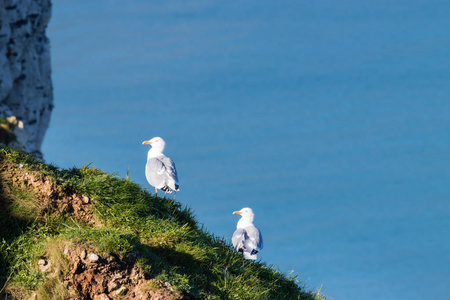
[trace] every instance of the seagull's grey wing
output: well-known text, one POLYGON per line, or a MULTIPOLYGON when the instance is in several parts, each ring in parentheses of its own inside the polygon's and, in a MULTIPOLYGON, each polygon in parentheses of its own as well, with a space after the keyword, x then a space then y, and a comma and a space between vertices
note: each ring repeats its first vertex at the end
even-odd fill
POLYGON ((234 231, 232 238, 232 243, 234 247, 235 250, 239 252, 240 251, 244 251, 245 249, 244 243, 247 237, 247 234, 245 230, 246 229, 240 228, 234 231))
POLYGON ((165 179, 165 175, 164 174, 166 169, 162 161, 157 158, 150 158, 147 162, 145 171, 146 177, 149 183, 153 186, 157 188, 161 188, 164 184, 165 179))
POLYGON ((253 226, 250 226, 245 228, 248 238, 248 243, 252 246, 250 247, 254 249, 248 249, 253 251, 254 250, 258 251, 262 249, 263 247, 263 239, 260 231, 257 227, 253 226))
POLYGON ((178 191, 179 185, 177 172, 175 164, 169 157, 163 156, 159 158, 165 167, 166 175, 168 180, 168 184, 170 188, 176 191, 178 191), (171 182, 172 183, 174 184, 172 186, 171 182))

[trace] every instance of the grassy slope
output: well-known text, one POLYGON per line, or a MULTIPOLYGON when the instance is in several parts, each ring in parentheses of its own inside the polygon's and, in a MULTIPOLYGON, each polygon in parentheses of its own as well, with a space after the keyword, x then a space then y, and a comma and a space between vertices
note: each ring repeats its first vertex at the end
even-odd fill
POLYGON ((47 279, 34 267, 37 261, 48 249, 49 241, 62 240, 90 245, 104 255, 113 254, 125 259, 130 253, 136 254, 138 263, 146 273, 147 277, 170 282, 179 291, 192 297, 204 299, 322 299, 322 295, 305 291, 296 280, 261 262, 246 261, 219 238, 206 231, 196 221, 190 209, 173 200, 164 200, 154 197, 133 182, 88 167, 63 170, 53 166, 41 163, 24 153, 8 148, 0 148, 0 165, 8 162, 30 171, 37 171, 52 178, 65 191, 77 191, 90 197, 94 205, 94 213, 98 226, 88 225, 70 215, 56 217, 36 210, 33 204, 37 200, 31 191, 7 187, 8 182, 2 178, 0 188, 0 229, 0 260, 0 288, 21 289, 26 291, 37 290, 47 279), (13 203, 6 207, 5 203, 13 203))

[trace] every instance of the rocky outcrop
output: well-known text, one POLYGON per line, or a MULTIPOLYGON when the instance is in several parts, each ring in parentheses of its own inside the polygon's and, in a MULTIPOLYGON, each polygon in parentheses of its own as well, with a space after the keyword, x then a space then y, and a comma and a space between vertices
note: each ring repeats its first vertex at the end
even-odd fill
MULTIPOLYGON (((14 134, 14 138, 0 141, 9 145, 20 148, 39 157, 43 156, 40 151, 44 135, 49 125, 50 117, 53 106, 53 95, 51 79, 50 50, 49 41, 45 34, 45 31, 51 15, 51 0, 0 0, 0 116, 7 126, 2 126, 1 130, 8 129, 14 134)), ((10 137, 6 132, 6 136, 10 137)))

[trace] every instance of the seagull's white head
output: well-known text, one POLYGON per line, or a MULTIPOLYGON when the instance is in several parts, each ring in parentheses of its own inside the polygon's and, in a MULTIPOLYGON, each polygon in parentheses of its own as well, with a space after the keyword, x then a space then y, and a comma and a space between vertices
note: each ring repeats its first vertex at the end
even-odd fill
POLYGON ((145 141, 141 144, 149 144, 152 146, 152 150, 156 152, 161 152, 164 150, 165 146, 165 141, 160 137, 155 137, 150 140, 145 141))
POLYGON ((237 214, 241 215, 241 219, 243 219, 247 221, 248 222, 253 222, 254 218, 254 214, 251 208, 245 207, 247 208, 242 208, 242 209, 238 211, 234 211, 233 214, 237 214))

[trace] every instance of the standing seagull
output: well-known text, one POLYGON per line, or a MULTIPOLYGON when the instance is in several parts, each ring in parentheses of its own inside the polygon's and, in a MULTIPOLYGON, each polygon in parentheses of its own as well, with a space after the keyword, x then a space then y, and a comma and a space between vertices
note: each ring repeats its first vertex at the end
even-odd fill
POLYGON ((237 214, 241 215, 241 219, 237 222, 237 228, 232 237, 232 243, 236 251, 243 253, 245 259, 249 259, 256 260, 257 256, 256 254, 263 248, 263 241, 261 233, 259 229, 253 225, 254 214, 251 208, 243 208, 239 211, 232 212, 233 214, 237 214))
POLYGON ((148 141, 145 141, 141 144, 149 144, 153 147, 148 151, 145 173, 147 180, 151 186, 155 187, 155 192, 157 197, 158 188, 165 192, 164 197, 166 196, 166 193, 172 193, 172 191, 179 191, 179 185, 177 173, 176 169, 175 164, 169 157, 167 157, 162 153, 165 147, 165 141, 160 137, 155 137, 148 141))

